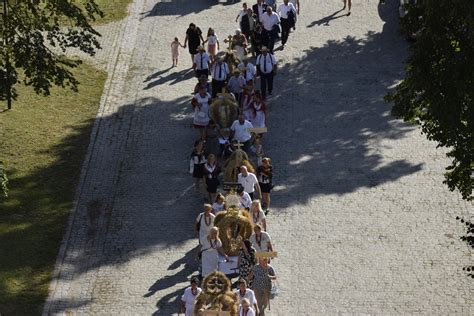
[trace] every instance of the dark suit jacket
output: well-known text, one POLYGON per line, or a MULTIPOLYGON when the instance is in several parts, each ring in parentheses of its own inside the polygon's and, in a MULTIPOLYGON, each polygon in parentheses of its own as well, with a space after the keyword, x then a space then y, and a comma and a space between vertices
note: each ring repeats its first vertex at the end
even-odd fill
MULTIPOLYGON (((256 22, 259 23, 259 17, 258 4, 256 4, 252 6, 252 9, 254 14, 256 18, 256 22)), ((265 13, 267 5, 264 2, 263 4, 263 10, 265 13)))

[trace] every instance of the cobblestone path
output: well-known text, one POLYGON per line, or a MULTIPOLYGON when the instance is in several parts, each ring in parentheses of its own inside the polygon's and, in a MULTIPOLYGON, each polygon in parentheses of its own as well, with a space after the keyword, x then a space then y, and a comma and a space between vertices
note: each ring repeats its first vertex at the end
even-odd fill
MULTIPOLYGON (((270 315, 386 314, 473 314, 473 283, 460 269, 474 260, 466 245, 457 240, 463 229, 454 217, 472 213, 472 206, 441 184, 446 160, 444 152, 420 135, 420 131, 389 116, 390 105, 383 102, 383 96, 402 76, 407 43, 397 34, 397 5, 394 0, 380 6, 376 0, 355 1, 351 17, 342 16, 340 1, 302 0, 302 14, 285 50, 275 53, 280 64, 274 96, 269 101, 269 134, 264 140, 265 151, 272 158, 276 173, 276 185, 268 227, 280 256, 274 263, 279 279, 280 294, 272 303, 270 315)), ((171 315, 177 311, 179 297, 196 269, 192 225, 203 201, 191 189, 191 179, 186 170, 194 134, 191 124, 189 103, 194 82, 189 70, 190 60, 187 50, 182 50, 179 68, 171 69, 169 43, 177 35, 182 41, 188 24, 195 21, 205 32, 210 25, 215 28, 222 39, 236 29, 234 20, 241 5, 208 0, 135 0, 126 21, 103 27, 105 49, 96 60, 109 74, 77 197, 77 205, 73 212, 44 313, 171 315)))

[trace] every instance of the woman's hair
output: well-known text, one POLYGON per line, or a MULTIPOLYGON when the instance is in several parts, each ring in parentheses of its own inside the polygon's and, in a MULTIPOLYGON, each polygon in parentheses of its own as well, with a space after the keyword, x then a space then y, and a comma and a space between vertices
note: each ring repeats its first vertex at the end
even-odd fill
POLYGON ((204 210, 212 210, 212 205, 211 205, 207 203, 205 203, 204 206, 204 210))
POLYGON ((198 285, 199 283, 199 278, 195 276, 191 278, 190 283, 191 285, 194 284, 198 285))
POLYGON ((262 211, 262 208, 261 203, 259 199, 256 199, 252 201, 251 208, 251 210, 253 213, 254 205, 257 205, 258 211, 262 211))
POLYGON ((262 157, 262 162, 265 161, 267 161, 270 165, 271 159, 268 157, 264 157, 263 159, 262 157))
POLYGON ((190 23, 189 26, 189 28, 197 26, 193 23, 190 23))
POLYGON ((208 30, 207 35, 207 37, 211 36, 214 31, 214 29, 210 27, 208 30))
POLYGON ((250 307, 250 303, 249 299, 245 298, 243 298, 241 302, 241 305, 246 307, 250 307))
POLYGON ((225 198, 223 194, 219 193, 218 193, 216 197, 215 202, 216 202, 220 199, 224 200, 225 202, 225 198))
POLYGON ((215 227, 215 226, 211 228, 209 234, 210 237, 212 235, 215 234, 216 238, 219 238, 219 231, 218 227, 215 227))
POLYGON ((177 36, 176 38, 175 36, 174 41, 179 41, 177 36))
POLYGON ((211 153, 212 154, 209 154, 207 159, 210 160, 208 159, 212 158, 216 159, 216 156, 215 155, 211 153))

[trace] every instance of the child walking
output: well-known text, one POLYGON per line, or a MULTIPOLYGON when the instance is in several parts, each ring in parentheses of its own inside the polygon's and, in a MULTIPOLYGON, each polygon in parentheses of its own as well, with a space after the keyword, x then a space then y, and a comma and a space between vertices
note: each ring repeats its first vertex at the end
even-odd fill
POLYGON ((180 46, 184 48, 184 47, 179 41, 177 37, 175 37, 173 42, 171 44, 172 63, 172 67, 176 67, 178 65, 179 49, 180 46))

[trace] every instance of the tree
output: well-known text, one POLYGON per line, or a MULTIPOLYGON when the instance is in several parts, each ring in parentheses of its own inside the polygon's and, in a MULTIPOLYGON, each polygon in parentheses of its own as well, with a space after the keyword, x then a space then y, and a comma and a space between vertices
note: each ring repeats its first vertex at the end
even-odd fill
POLYGON ((2 44, 0 51, 0 100, 7 100, 9 110, 11 106, 11 100, 16 98, 15 86, 20 80, 27 85, 31 85, 38 94, 49 95, 50 89, 53 85, 64 87, 68 86, 76 91, 78 83, 69 69, 76 67, 80 64, 80 60, 69 58, 64 55, 67 49, 76 48, 92 56, 100 46, 96 38, 101 35, 89 24, 98 16, 102 16, 103 14, 94 0, 1 0, 3 6, 0 18, 0 40, 2 44))
POLYGON ((406 65, 406 74, 404 79, 396 88, 394 92, 386 96, 386 100, 395 103, 391 111, 395 116, 420 125, 423 133, 431 140, 437 141, 439 147, 448 147, 447 157, 451 158, 451 163, 446 169, 444 182, 452 190, 458 189, 465 200, 473 200, 474 139, 474 7, 471 0, 454 0, 450 1, 428 0, 419 0, 406 6, 407 14, 401 21, 402 31, 408 35, 415 35, 415 40, 410 46, 410 52, 406 65))

